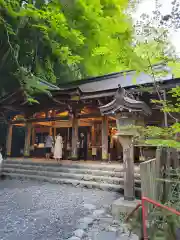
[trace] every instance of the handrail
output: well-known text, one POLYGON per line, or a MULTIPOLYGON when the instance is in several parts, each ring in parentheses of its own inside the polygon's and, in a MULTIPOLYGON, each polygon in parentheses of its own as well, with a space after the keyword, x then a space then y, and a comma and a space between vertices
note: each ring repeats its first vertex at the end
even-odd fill
POLYGON ((147 224, 147 218, 148 214, 145 204, 145 202, 147 202, 156 206, 157 207, 164 209, 170 212, 179 216, 180 216, 180 212, 170 207, 160 204, 160 203, 153 200, 147 197, 142 197, 141 199, 141 203, 139 203, 127 217, 125 221, 127 222, 132 215, 142 206, 142 217, 143 233, 143 238, 144 240, 148 240, 147 226, 146 222, 147 224))
POLYGON ((174 209, 167 206, 161 204, 147 197, 142 197, 142 201, 141 199, 142 205, 142 214, 143 230, 143 234, 144 240, 148 240, 147 225, 146 226, 147 214, 148 216, 147 211, 145 204, 145 202, 151 203, 151 204, 155 205, 155 206, 166 210, 170 212, 179 216, 180 216, 180 212, 174 209))

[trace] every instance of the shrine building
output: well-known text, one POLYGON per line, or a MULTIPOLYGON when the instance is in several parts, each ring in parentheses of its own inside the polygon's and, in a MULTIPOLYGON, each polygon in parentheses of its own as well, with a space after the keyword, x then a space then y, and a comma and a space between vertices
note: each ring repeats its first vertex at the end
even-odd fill
MULTIPOLYGON (((123 143, 117 139, 120 133, 122 139, 121 130, 119 126, 128 125, 143 125, 164 126, 164 114, 161 110, 161 107, 156 104, 152 103, 151 99, 158 99, 157 93, 157 89, 162 97, 169 98, 168 90, 180 84, 180 79, 173 79, 171 72, 164 77, 157 77, 155 84, 152 77, 144 73, 135 76, 135 71, 127 71, 125 72, 115 73, 83 80, 79 80, 57 86, 51 84, 40 80, 40 84, 45 85, 51 94, 39 93, 34 96, 38 103, 28 103, 21 89, 17 89, 16 91, 1 98, 1 103, 0 108, 8 122, 8 129, 6 149, 8 157, 24 157, 43 158, 45 154, 44 144, 46 137, 50 133, 54 138, 59 132, 63 139, 63 159, 77 159, 78 151, 77 143, 81 132, 84 133, 87 146, 87 159, 91 160, 94 156, 96 160, 109 160, 114 161, 123 159, 123 143)), ((145 159, 154 157, 156 146, 150 146, 134 144, 134 161, 140 161, 140 152, 143 152, 145 159)), ((170 117, 166 116, 169 125, 172 123, 170 117)))

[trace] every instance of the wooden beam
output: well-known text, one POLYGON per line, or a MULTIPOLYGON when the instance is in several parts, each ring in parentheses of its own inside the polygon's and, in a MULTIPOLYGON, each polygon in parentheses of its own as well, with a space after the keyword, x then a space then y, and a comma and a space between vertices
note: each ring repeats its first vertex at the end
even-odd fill
MULTIPOLYGON (((21 120, 11 121, 12 124, 16 124, 28 122, 48 122, 52 121, 65 120, 70 120, 70 117, 68 116, 64 116, 66 117, 59 117, 43 118, 32 118, 24 120, 21 120)), ((77 118, 79 119, 92 118, 101 117, 100 113, 94 113, 92 114, 88 114, 80 115, 79 114, 77 118)))
POLYGON ((36 119, 38 118, 32 118, 25 120, 23 120, 11 121, 12 124, 22 123, 29 122, 48 122, 62 120, 69 120, 70 118, 66 116, 67 117, 56 117, 46 118, 42 118, 36 119))
POLYGON ((80 99, 82 100, 95 99, 101 99, 107 97, 113 97, 116 91, 116 90, 113 89, 113 90, 106 92, 102 91, 98 93, 96 92, 89 94, 84 94, 83 97, 82 95, 80 99))
POLYGON ((79 117, 77 118, 81 119, 88 118, 92 118, 101 117, 100 111, 99 113, 83 114, 77 116, 79 117))

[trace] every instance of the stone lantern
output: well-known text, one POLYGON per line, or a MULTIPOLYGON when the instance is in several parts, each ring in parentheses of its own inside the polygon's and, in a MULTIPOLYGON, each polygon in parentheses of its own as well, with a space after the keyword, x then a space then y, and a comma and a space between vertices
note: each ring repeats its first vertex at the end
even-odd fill
POLYGON ((133 116, 130 112, 124 112, 122 113, 118 113, 116 116, 116 123, 118 131, 117 136, 119 141, 122 146, 123 150, 123 154, 124 174, 124 199, 130 201, 134 200, 135 199, 134 180, 134 137, 138 135, 137 130, 134 126, 139 126, 140 121, 138 120, 141 120, 141 125, 142 123, 142 117, 134 114, 133 116))
POLYGON ((124 175, 124 201, 132 201, 135 199, 134 180, 134 136, 137 135, 137 129, 133 126, 139 126, 144 124, 143 115, 148 115, 152 113, 150 109, 145 102, 134 99, 132 95, 131 98, 123 88, 119 87, 117 91, 113 100, 109 103, 105 105, 100 107, 101 115, 114 115, 116 118, 116 123, 118 131, 117 135, 118 139, 121 144, 123 148, 123 153, 124 175))

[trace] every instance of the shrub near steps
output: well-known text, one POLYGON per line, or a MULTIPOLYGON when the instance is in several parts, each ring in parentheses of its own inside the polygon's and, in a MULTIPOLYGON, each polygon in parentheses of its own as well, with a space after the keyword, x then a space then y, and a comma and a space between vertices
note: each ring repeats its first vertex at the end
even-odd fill
MULTIPOLYGON (((67 184, 71 184, 75 186, 79 185, 79 186, 91 188, 96 188, 104 190, 118 191, 118 192, 123 190, 123 170, 122 166, 101 165, 95 164, 94 165, 74 163, 70 165, 71 164, 64 164, 52 163, 40 162, 22 161, 18 161, 10 160, 3 163, 2 174, 9 177, 14 178, 25 178, 34 179, 56 183, 67 184)), ((140 191, 140 182, 139 173, 135 173, 135 186, 137 191, 140 191)))

